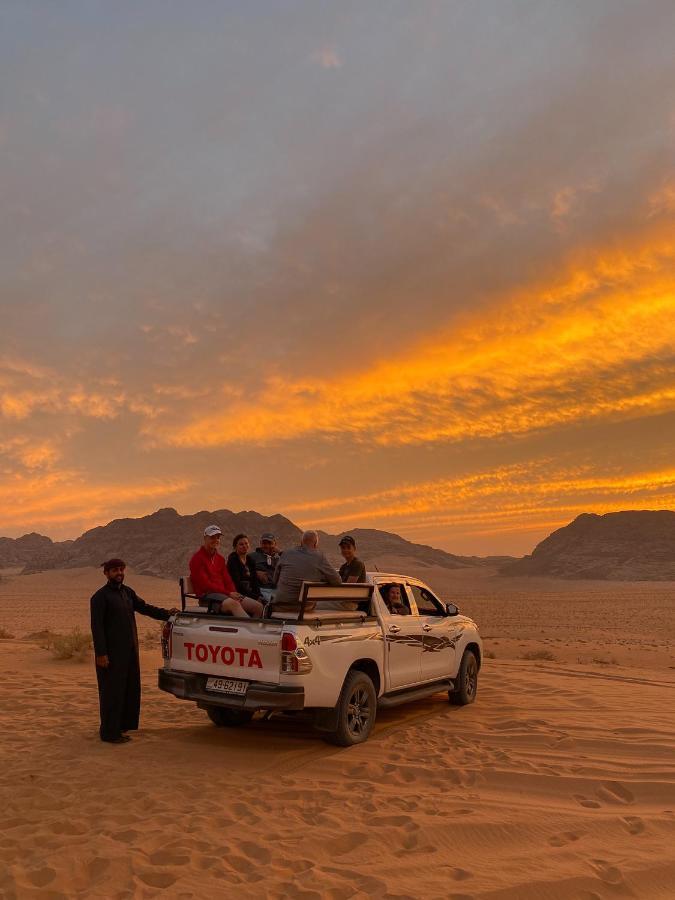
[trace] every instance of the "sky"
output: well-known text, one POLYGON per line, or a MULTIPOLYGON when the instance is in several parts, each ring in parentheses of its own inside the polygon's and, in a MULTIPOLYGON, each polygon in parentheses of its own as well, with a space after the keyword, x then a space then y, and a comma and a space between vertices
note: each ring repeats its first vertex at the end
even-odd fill
POLYGON ((36 531, 62 540, 121 516, 140 516, 171 505, 184 514, 222 508, 284 514, 300 525, 334 532, 372 526, 461 554, 522 554, 582 512, 675 508, 675 4, 670 0, 459 0, 404 2, 299 2, 3 0, 0 17, 0 536, 36 531))

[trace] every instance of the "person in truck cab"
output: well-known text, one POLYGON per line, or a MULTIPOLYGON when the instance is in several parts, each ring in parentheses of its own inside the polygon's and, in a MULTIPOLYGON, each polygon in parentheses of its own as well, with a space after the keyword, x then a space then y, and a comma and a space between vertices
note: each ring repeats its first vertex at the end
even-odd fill
POLYGON ((272 588, 274 585, 274 573, 280 557, 280 552, 277 546, 275 535, 270 532, 262 533, 260 541, 260 546, 251 554, 256 570, 258 582, 262 587, 267 587, 272 588))
POLYGON ((404 605, 401 595, 401 589, 400 585, 394 583, 381 587, 380 592, 387 608, 392 615, 410 615, 408 608, 404 605))
POLYGON ((191 579, 194 591, 199 598, 200 604, 207 606, 210 612, 243 617, 258 617, 262 615, 263 606, 258 600, 243 595, 237 591, 228 571, 224 557, 218 552, 222 531, 218 525, 210 525, 205 528, 202 545, 192 557, 189 564, 191 579))
POLYGON ((319 582, 336 586, 342 584, 340 576, 323 553, 318 550, 319 536, 316 531, 311 530, 303 532, 300 547, 284 551, 280 558, 275 571, 275 581, 277 589, 273 605, 275 610, 297 611, 299 607, 300 592, 304 581, 319 582))

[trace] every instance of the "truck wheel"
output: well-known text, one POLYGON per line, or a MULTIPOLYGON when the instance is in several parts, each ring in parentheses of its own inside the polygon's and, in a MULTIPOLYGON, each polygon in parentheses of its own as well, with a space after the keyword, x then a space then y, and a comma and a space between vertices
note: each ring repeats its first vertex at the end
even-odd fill
POLYGON ((207 714, 211 721, 218 727, 235 727, 248 724, 253 717, 253 711, 234 709, 213 706, 206 709, 207 714))
POLYGON ((376 692, 372 681, 368 675, 358 670, 351 670, 346 677, 337 706, 337 727, 335 731, 324 736, 326 740, 339 746, 351 746, 365 741, 369 737, 375 721, 377 702, 376 692))
POLYGON ((476 697, 478 678, 478 665, 476 657, 472 651, 466 650, 462 658, 458 675, 456 689, 448 694, 450 703, 456 705, 466 705, 474 702, 476 697))

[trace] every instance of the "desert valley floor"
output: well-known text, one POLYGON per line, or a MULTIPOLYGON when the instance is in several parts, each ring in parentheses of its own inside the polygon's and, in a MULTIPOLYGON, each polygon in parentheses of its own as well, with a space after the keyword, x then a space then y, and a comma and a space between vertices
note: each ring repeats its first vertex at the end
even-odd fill
MULTIPOLYGON (((674 898, 675 889, 675 583, 577 582, 497 577, 493 571, 426 568, 413 571, 480 623, 486 654, 475 705, 452 708, 443 695, 381 713, 369 743, 347 750, 328 746, 297 717, 276 717, 239 730, 215 729, 199 709, 157 691, 156 670, 160 662, 156 622, 140 618, 144 696, 141 729, 128 746, 113 747, 98 742, 94 662, 59 661, 27 635, 46 629, 62 632, 88 625, 88 598, 101 582, 100 571, 84 569, 20 576, 5 572, 0 583, 0 627, 13 637, 0 640, 0 811, 0 898, 138 897, 475 898, 538 900, 564 898, 674 898)), ((145 599, 168 607, 177 601, 174 583, 128 573, 127 580, 145 599)), ((379 560, 380 567, 406 571, 401 562, 379 560)))

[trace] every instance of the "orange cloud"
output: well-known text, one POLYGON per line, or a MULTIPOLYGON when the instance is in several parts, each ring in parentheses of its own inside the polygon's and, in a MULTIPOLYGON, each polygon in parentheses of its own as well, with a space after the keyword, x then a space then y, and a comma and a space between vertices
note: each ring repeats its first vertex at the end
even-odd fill
POLYGON ((637 507, 663 509, 675 507, 675 467, 626 473, 599 475, 591 466, 563 469, 550 459, 541 459, 533 462, 504 466, 459 477, 397 485, 385 490, 348 497, 332 497, 310 502, 289 505, 284 508, 302 523, 329 529, 338 529, 360 524, 410 532, 421 531, 433 532, 450 527, 465 536, 543 531, 562 526, 579 513, 591 511, 602 513, 637 507))
POLYGON ((159 422, 146 426, 153 439, 181 446, 215 446, 248 442, 264 444, 313 436, 334 437, 344 435, 385 445, 416 444, 518 434, 592 420, 613 420, 654 414, 675 408, 675 373, 672 360, 675 347, 675 243, 671 234, 655 231, 632 246, 618 247, 571 264, 564 278, 550 284, 539 284, 493 303, 491 307, 438 326, 431 337, 368 366, 360 359, 353 361, 356 374, 313 380, 271 376, 260 395, 241 399, 223 397, 222 414, 211 411, 172 431, 159 422))
POLYGON ((91 378, 85 387, 80 380, 43 367, 34 366, 23 360, 1 358, 0 363, 0 418, 18 421, 25 420, 39 412, 64 414, 87 419, 114 419, 124 412, 137 413, 148 419, 160 415, 163 409, 150 391, 148 396, 129 396, 117 381, 107 378, 91 378))
POLYGON ((43 472, 15 473, 0 479, 0 494, 3 504, 3 528, 10 530, 23 527, 26 522, 39 523, 40 528, 68 525, 74 533, 92 527, 92 523, 110 520, 117 515, 144 514, 154 511, 158 503, 183 495, 191 486, 191 481, 175 479, 156 479, 148 482, 124 485, 91 482, 75 470, 52 470, 43 472))

